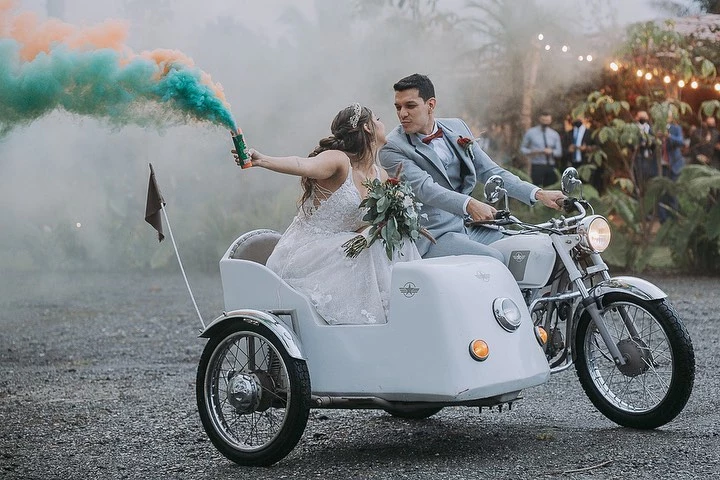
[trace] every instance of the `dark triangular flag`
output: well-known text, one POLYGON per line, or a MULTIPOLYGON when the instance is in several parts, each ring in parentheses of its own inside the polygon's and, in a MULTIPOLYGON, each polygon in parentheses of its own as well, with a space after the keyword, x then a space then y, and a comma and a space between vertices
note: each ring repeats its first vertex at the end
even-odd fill
POLYGON ((161 215, 160 214, 162 207, 166 204, 158 188, 155 177, 154 170, 151 163, 150 166, 150 175, 148 188, 145 218, 146 222, 153 226, 158 233, 158 236, 160 243, 164 238, 161 215))

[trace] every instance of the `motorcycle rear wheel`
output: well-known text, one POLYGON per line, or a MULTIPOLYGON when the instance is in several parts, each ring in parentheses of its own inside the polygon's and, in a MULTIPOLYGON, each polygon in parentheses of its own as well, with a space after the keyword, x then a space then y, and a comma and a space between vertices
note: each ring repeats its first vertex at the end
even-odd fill
POLYGON ((626 365, 617 367, 588 312, 584 312, 579 321, 575 337, 576 371, 581 385, 594 406, 609 419, 622 426, 639 429, 651 429, 664 425, 676 417, 684 408, 692 392, 695 370, 694 349, 687 330, 672 305, 666 299, 647 301, 628 294, 616 293, 607 295, 602 299, 603 307, 601 313, 611 336, 627 361, 626 365), (630 335, 621 314, 623 310, 634 324, 638 334, 634 337, 630 335))
POLYGON ((282 344, 266 326, 237 322, 215 336, 210 338, 202 354, 198 367, 196 383, 196 400, 201 421, 208 436, 220 453, 237 464, 248 466, 269 466, 285 457, 295 446, 303 434, 309 414, 311 393, 309 373, 305 362, 291 357, 282 344))

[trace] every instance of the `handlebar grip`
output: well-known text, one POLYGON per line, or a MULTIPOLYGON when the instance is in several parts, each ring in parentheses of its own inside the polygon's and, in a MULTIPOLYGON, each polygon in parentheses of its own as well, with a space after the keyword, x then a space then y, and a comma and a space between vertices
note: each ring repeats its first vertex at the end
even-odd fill
POLYGON ((562 207, 563 211, 569 214, 570 213, 576 209, 575 205, 576 199, 568 198, 567 197, 560 201, 556 202, 562 207))

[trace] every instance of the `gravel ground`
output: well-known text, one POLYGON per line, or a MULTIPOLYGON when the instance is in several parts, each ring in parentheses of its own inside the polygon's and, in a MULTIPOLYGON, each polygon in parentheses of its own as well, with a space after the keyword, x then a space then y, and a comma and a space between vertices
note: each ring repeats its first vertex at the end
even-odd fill
MULTIPOLYGON (((636 431, 616 426, 595 410, 580 388, 573 369, 552 377, 549 383, 526 391, 510 412, 448 407, 428 421, 399 420, 379 411, 313 410, 304 435, 294 452, 271 468, 243 468, 227 460, 213 448, 200 424, 194 397, 195 369, 206 340, 196 338, 200 327, 180 274, 104 274, 80 272, 70 275, 46 274, 3 275, 0 285, 0 479, 151 478, 203 479, 208 478, 337 478, 341 479, 390 478, 432 479, 497 478, 707 478, 720 474, 720 408, 717 397, 720 388, 720 299, 716 290, 717 278, 649 278, 667 292, 685 321, 695 345, 697 371, 694 390, 686 409, 672 423, 653 431, 636 431)), ((219 276, 189 275, 206 322, 223 311, 219 276)))

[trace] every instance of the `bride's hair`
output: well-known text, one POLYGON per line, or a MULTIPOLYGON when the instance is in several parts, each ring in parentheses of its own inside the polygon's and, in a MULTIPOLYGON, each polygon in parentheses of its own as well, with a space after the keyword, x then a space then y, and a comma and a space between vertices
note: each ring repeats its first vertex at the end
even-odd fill
MULTIPOLYGON (((317 147, 308 156, 313 157, 327 150, 339 150, 352 155, 358 159, 374 154, 373 149, 373 144, 375 133, 375 124, 371 121, 372 113, 368 107, 360 107, 360 113, 359 118, 353 118, 357 114, 355 103, 340 111, 335 117, 331 125, 331 136, 321 139, 317 147), (369 127, 370 133, 363 128, 366 123, 369 127)), ((299 202, 302 206, 305 201, 311 197, 316 183, 315 179, 301 177, 301 183, 304 192, 299 202)))

